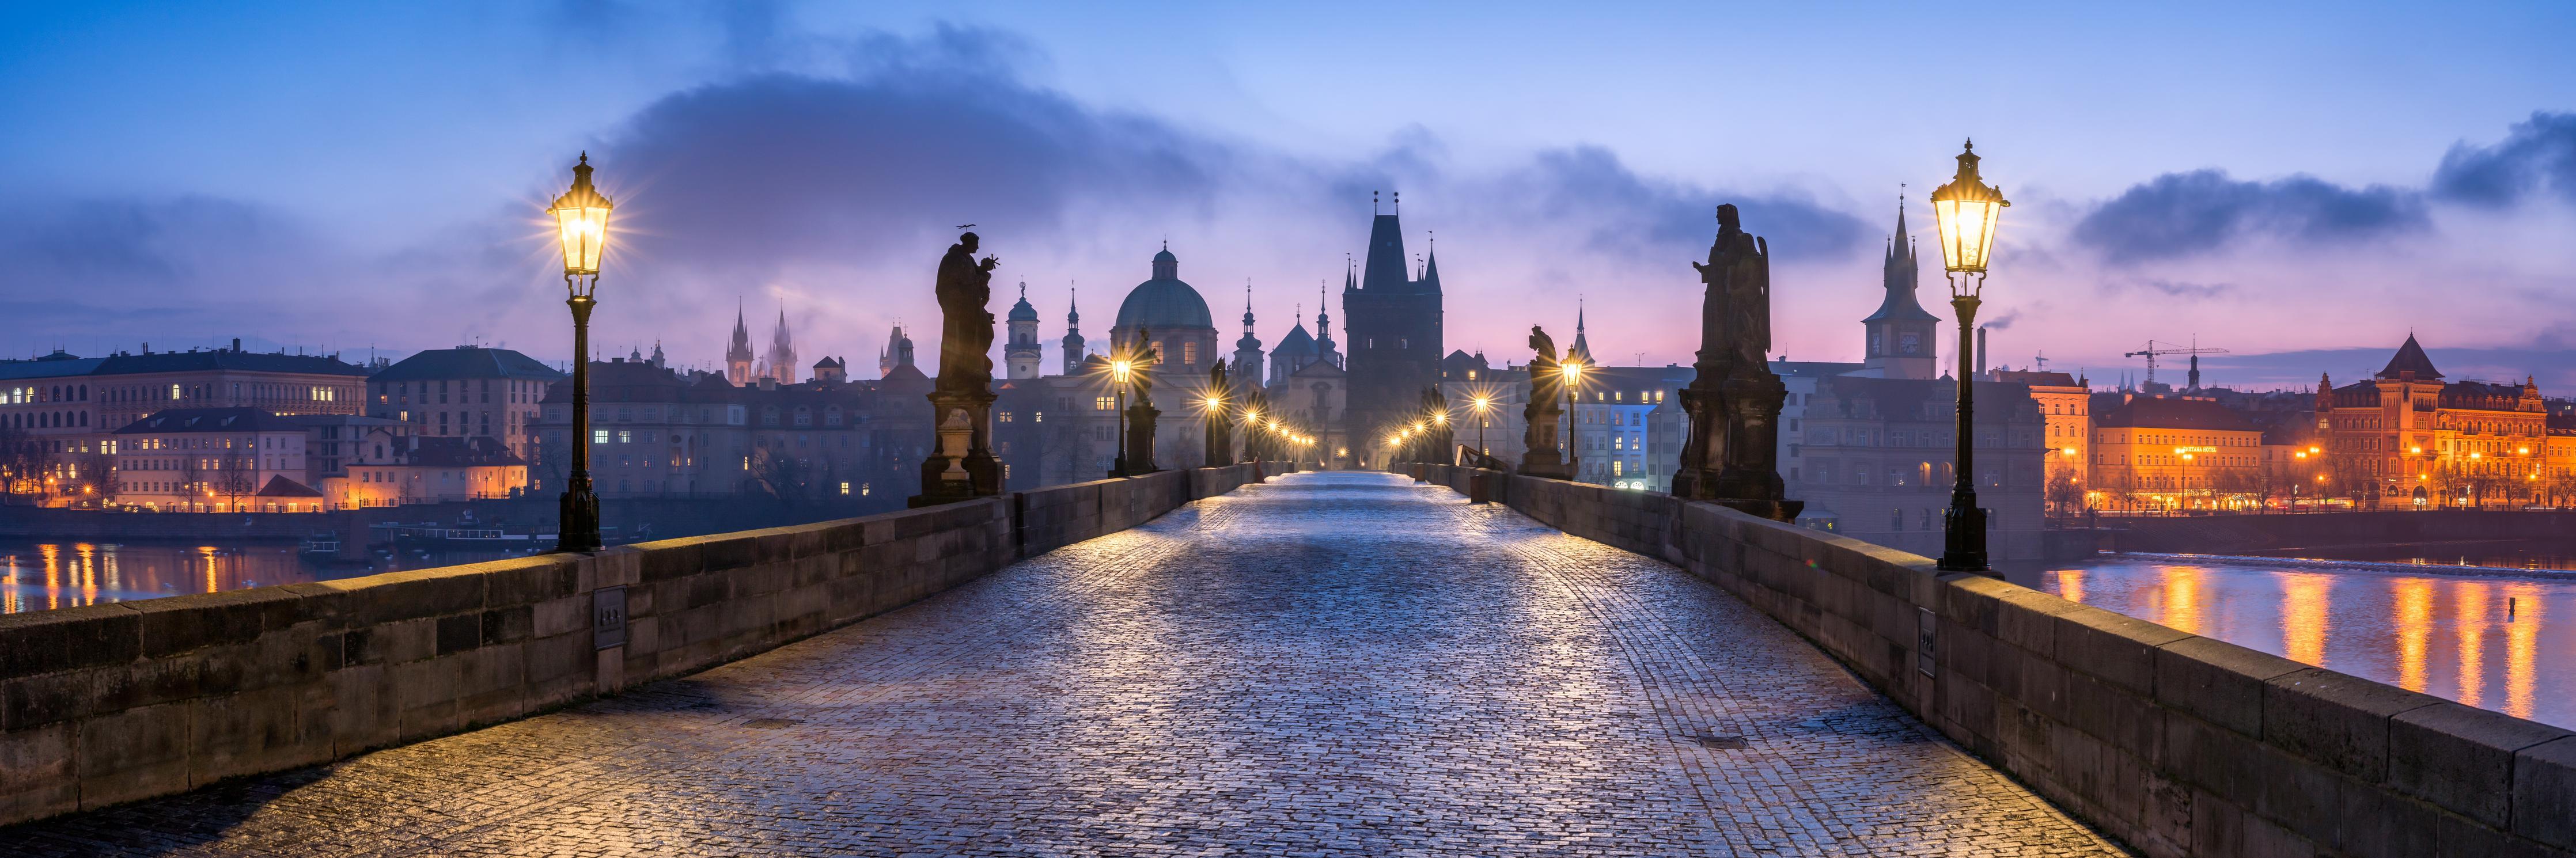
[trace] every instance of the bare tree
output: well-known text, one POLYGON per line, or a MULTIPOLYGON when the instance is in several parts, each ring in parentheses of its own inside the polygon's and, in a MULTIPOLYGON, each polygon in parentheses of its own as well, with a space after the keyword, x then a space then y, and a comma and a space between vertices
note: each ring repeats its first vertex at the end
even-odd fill
POLYGON ((17 502, 20 495, 40 495, 44 490, 43 479, 53 460, 46 448, 46 442, 37 438, 25 429, 0 424, 0 492, 5 492, 8 502, 17 502))
POLYGON ((254 458, 249 455, 238 455, 221 458, 212 487, 215 493, 228 499, 231 511, 242 511, 242 499, 255 493, 260 488, 255 481, 254 458))
POLYGON ((203 497, 209 487, 206 484, 206 471, 203 465, 203 460, 190 453, 179 460, 179 494, 186 498, 189 505, 194 505, 199 497, 203 497))
POLYGON ((103 453, 83 453, 73 457, 70 463, 72 479, 66 483, 65 493, 74 497, 75 503, 86 502, 102 505, 111 502, 121 489, 114 456, 103 453))
POLYGON ((2049 475, 2044 491, 2044 498, 2056 514, 2062 516, 2072 515, 2081 510, 2085 496, 2085 490, 2072 469, 2061 469, 2049 475))

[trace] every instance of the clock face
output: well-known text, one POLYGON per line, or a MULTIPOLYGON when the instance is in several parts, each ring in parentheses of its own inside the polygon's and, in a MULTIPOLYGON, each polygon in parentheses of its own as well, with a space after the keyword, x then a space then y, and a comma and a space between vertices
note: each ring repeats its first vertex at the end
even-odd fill
POLYGON ((1899 335, 1899 353, 1905 355, 1913 355, 1920 352, 1920 335, 1916 333, 1904 333, 1899 335))

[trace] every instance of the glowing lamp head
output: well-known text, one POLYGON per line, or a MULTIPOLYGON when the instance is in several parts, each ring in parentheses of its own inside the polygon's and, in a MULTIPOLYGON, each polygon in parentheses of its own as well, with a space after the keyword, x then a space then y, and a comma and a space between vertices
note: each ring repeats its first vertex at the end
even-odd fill
POLYGON ((2423 452, 2421 446, 2410 447, 2410 454, 2420 454, 2423 452))
POLYGON ((554 200, 548 211, 556 219, 566 277, 594 276, 598 274, 607 241, 607 224, 614 203, 596 190, 591 179, 593 168, 587 165, 586 151, 573 169, 575 178, 569 189, 554 200))
POLYGON ((1930 196, 1936 219, 1940 243, 1947 272, 1982 274, 1986 271, 1992 243, 2001 210, 2009 205, 1997 188, 1983 183, 1978 170, 1979 157, 1973 153, 1973 142, 1969 141, 1957 158, 1957 171, 1950 182, 1935 189, 1930 196))
POLYGON ((1471 400, 1472 406, 1480 411, 1490 408, 1491 402, 1490 397, 1482 396, 1476 396, 1471 400))
POLYGON ((1448 415, 1445 412, 1434 414, 1433 419, 1434 424, 1439 425, 1446 425, 1449 421, 1448 415))
POLYGON ((2062 455, 2069 457, 2075 456, 2077 454, 2077 450, 2072 447, 2067 447, 2060 451, 2062 455))
POLYGON ((1411 426, 1411 430, 1417 432, 1424 431, 1426 428, 1426 422, 1418 421, 1411 426))
POLYGON ((1113 359, 1108 365, 1115 379, 1122 383, 1128 381, 1134 362, 1124 359, 1113 359))

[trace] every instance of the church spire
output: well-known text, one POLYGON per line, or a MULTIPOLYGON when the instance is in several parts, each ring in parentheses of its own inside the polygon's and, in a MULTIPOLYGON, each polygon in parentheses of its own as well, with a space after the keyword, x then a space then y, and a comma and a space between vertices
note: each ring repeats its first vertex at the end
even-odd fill
POLYGON ((1436 233, 1430 240, 1424 273, 1419 284, 1423 291, 1437 294, 1441 291, 1437 266, 1436 249, 1436 233))
POLYGON ((1589 365, 1594 363, 1587 341, 1585 327, 1585 317, 1582 297, 1578 295, 1578 318, 1575 337, 1566 354, 1568 360, 1589 365))

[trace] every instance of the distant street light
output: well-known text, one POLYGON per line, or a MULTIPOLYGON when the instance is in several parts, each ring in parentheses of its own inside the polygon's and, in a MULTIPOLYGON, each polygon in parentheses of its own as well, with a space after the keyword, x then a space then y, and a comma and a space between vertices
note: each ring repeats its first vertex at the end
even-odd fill
POLYGON ((1937 565, 1943 571, 1988 571, 1984 510, 1976 505, 1973 464, 1973 349, 1968 347, 2001 209, 2009 205, 1997 188, 1982 183, 1978 170, 1978 160, 1971 140, 1957 157, 1957 169, 1953 179, 1930 194, 1959 327, 1956 481, 1946 520, 1945 550, 1937 565))
POLYGON ((587 405, 587 327, 595 302, 595 291, 608 238, 607 225, 614 203, 594 188, 585 151, 573 169, 573 185, 547 209, 556 221, 563 258, 563 270, 574 327, 572 388, 571 459, 566 488, 560 500, 558 551, 590 551, 602 548, 598 500, 588 470, 591 441, 587 405))
POLYGON ((1563 377, 1566 403, 1565 413, 1561 421, 1565 424, 1565 466, 1570 479, 1579 479, 1578 465, 1579 455, 1576 449, 1577 434, 1574 408, 1579 401, 1579 387, 1584 367, 1579 361, 1569 360, 1560 365, 1560 372, 1563 377))
POLYGON ((1492 403, 1491 397, 1481 395, 1471 398, 1471 406, 1478 417, 1478 451, 1480 455, 1491 455, 1486 445, 1484 433, 1485 426, 1489 421, 1489 415, 1492 403))

